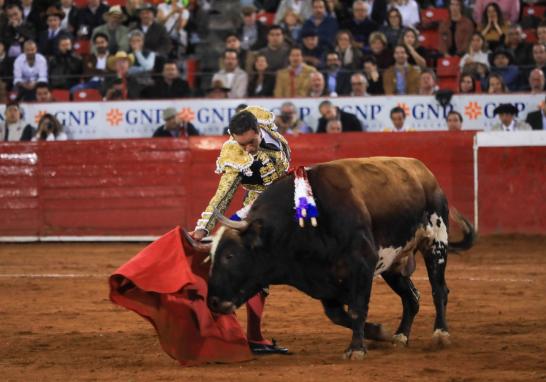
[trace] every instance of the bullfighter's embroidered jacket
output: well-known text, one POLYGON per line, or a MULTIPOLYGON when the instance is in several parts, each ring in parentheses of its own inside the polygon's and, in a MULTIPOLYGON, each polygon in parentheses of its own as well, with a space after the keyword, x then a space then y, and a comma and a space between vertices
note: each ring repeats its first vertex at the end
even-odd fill
POLYGON ((195 229, 206 229, 209 233, 217 222, 212 213, 215 209, 222 213, 227 209, 239 185, 247 191, 242 206, 248 209, 254 201, 268 186, 281 177, 288 171, 290 159, 290 151, 287 141, 277 130, 274 120, 274 114, 258 106, 250 106, 243 110, 252 112, 256 117, 261 130, 262 140, 258 152, 254 155, 247 153, 232 137, 224 143, 216 163, 216 173, 221 174, 221 178, 216 192, 198 221, 195 229))

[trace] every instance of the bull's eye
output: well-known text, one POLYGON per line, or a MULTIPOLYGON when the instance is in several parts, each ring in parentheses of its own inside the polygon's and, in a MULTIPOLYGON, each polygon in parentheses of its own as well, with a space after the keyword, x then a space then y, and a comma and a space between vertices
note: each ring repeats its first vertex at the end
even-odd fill
POLYGON ((227 253, 224 257, 224 258, 226 261, 229 260, 233 258, 233 254, 231 253, 227 253))

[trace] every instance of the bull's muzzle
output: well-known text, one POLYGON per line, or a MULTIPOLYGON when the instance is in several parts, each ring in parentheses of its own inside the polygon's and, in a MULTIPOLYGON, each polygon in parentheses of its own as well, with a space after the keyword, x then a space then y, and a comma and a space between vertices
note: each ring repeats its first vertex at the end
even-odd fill
POLYGON ((216 313, 225 314, 230 314, 234 312, 236 308, 235 304, 233 302, 227 301, 221 301, 219 297, 213 296, 209 296, 208 301, 208 305, 210 310, 216 313))

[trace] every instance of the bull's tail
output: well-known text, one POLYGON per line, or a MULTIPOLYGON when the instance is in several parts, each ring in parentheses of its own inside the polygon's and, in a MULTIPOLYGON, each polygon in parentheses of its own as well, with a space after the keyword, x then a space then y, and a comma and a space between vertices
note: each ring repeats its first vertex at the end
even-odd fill
MULTIPOLYGON (((450 241, 448 243, 448 249, 452 251, 462 251, 470 249, 473 246, 476 239, 476 234, 475 230, 473 226, 459 211, 454 208, 450 208, 449 215, 451 222, 457 224, 458 228, 462 231, 462 239, 458 241, 454 242, 450 241)), ((450 224, 450 231, 452 231, 453 224, 450 224)), ((450 232, 450 238, 452 232, 450 232)))

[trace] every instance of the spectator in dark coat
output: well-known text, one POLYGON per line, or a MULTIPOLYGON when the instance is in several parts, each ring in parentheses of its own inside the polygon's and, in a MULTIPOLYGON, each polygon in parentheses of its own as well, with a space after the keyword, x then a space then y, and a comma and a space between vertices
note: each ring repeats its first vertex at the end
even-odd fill
POLYGON ((148 50, 153 51, 165 57, 168 57, 172 46, 170 38, 164 26, 155 21, 156 9, 152 4, 146 4, 141 7, 138 10, 140 21, 137 28, 143 32, 145 36, 144 48, 148 50))
POLYGON ((152 137, 165 137, 172 138, 194 136, 200 135, 195 126, 188 121, 183 121, 179 118, 176 108, 170 107, 163 110, 162 116, 165 123, 156 129, 152 137))
POLYGON ((250 77, 248 85, 248 97, 272 97, 275 87, 276 77, 274 73, 269 72, 267 59, 265 55, 259 53, 256 57, 252 74, 250 77))
POLYGON ((335 106, 329 101, 324 101, 319 104, 319 109, 321 116, 318 124, 317 133, 325 133, 327 124, 329 120, 336 119, 340 120, 342 124, 342 132, 355 131, 362 132, 363 130, 361 123, 356 116, 356 115, 342 111, 342 110, 335 106))
POLYGON ((364 59, 363 67, 366 78, 368 82, 368 93, 372 95, 384 95, 383 80, 378 68, 377 64, 373 56, 369 56, 364 59))
POLYGON ((184 98, 191 97, 191 91, 186 81, 181 79, 177 65, 175 61, 169 61, 164 64, 161 78, 156 79, 154 85, 143 90, 143 94, 144 98, 151 99, 161 99, 184 98))
POLYGON ((244 49, 253 51, 261 49, 267 45, 267 39, 268 27, 256 18, 256 8, 251 5, 242 7, 241 11, 243 20, 243 23, 237 31, 237 34, 240 39, 242 48, 244 49))
POLYGON ((514 63, 518 66, 530 66, 533 64, 532 51, 532 45, 524 41, 522 27, 516 24, 510 26, 506 34, 505 39, 503 43, 503 47, 511 53, 514 58, 514 63))
POLYGON ((319 70, 322 66, 322 61, 324 53, 324 49, 319 46, 319 40, 318 35, 316 31, 312 29, 302 31, 301 37, 303 42, 302 45, 302 51, 304 62, 309 65, 313 66, 319 70))
POLYGON ((48 8, 46 15, 48 28, 45 30, 39 33, 38 42, 38 48, 39 52, 48 58, 54 55, 58 54, 58 46, 59 38, 64 35, 68 35, 68 32, 61 28, 61 23, 64 17, 64 12, 54 6, 48 8))
POLYGON ((531 126, 533 130, 546 130, 546 125, 545 121, 546 117, 546 101, 543 101, 541 106, 539 110, 531 112, 527 115, 526 122, 531 126))
POLYGON ((72 51, 72 41, 68 35, 63 35, 58 40, 58 54, 57 54, 50 58, 48 67, 49 69, 49 79, 51 88, 58 89, 69 89, 78 84, 83 73, 83 66, 82 59, 74 54, 72 51))
POLYGON ((88 5, 80 10, 78 17, 78 28, 77 35, 81 38, 90 39, 93 31, 96 27, 103 24, 104 20, 103 16, 109 9, 109 7, 101 2, 101 0, 88 0, 88 5))
POLYGON ((323 73, 326 87, 330 96, 342 96, 347 95, 351 92, 350 72, 341 68, 341 60, 338 52, 333 51, 326 54, 326 69, 323 73))
POLYGON ((80 9, 74 5, 74 0, 61 0, 60 3, 61 9, 65 15, 61 23, 61 27, 72 35, 75 36, 78 30, 78 22, 80 9))
POLYGON ((35 30, 35 26, 23 20, 23 15, 21 6, 17 4, 11 4, 6 7, 6 13, 8 17, 8 24, 5 29, 3 36, 0 36, 4 44, 7 54, 10 59, 15 60, 23 51, 23 43, 27 40, 34 40, 36 36, 35 30))
POLYGON ((312 0, 313 9, 313 13, 311 17, 304 22, 302 30, 315 29, 319 37, 319 46, 326 48, 330 48, 334 46, 335 42, 335 37, 338 30, 338 24, 336 19, 327 13, 325 2, 322 0, 312 0))
POLYGON ((288 66, 288 57, 290 49, 289 45, 284 40, 284 36, 283 29, 277 25, 272 25, 269 29, 267 37, 268 45, 257 52, 266 56, 270 71, 274 72, 288 66))
POLYGON ((361 49, 367 46, 370 34, 378 30, 379 29, 379 25, 369 17, 369 5, 365 2, 361 0, 356 0, 353 4, 353 18, 346 22, 343 28, 349 30, 352 34, 355 41, 361 49))

